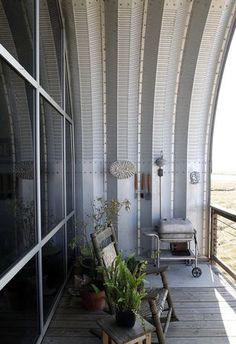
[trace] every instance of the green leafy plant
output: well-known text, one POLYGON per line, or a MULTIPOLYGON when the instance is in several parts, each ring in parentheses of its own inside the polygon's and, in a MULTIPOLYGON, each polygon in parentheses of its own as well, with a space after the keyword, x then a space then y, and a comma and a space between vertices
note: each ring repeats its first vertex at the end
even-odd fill
MULTIPOLYGON (((92 213, 85 215, 89 218, 92 218, 94 226, 94 231, 99 231, 104 229, 111 225, 115 226, 117 223, 117 219, 119 215, 121 209, 124 207, 126 211, 130 211, 130 203, 127 199, 120 201, 115 199, 109 200, 105 200, 102 198, 98 198, 92 202, 92 213)), ((76 233, 70 244, 71 249, 78 249, 78 254, 87 257, 93 257, 93 251, 90 240, 88 238, 88 223, 78 220, 77 220, 75 224, 75 231, 76 233)))
POLYGON ((107 297, 109 300, 109 302, 116 311, 125 311, 130 310, 137 314, 142 300, 146 294, 145 290, 141 286, 144 281, 145 274, 143 271, 146 265, 146 261, 139 262, 134 268, 132 272, 130 270, 126 261, 122 259, 122 255, 118 255, 109 269, 104 270, 104 275, 107 297))
POLYGON ((97 198, 97 199, 93 201, 93 209, 92 216, 91 216, 94 222, 95 230, 96 231, 102 230, 108 226, 112 226, 110 225, 116 226, 118 217, 121 209, 124 207, 125 210, 129 212, 131 203, 126 199, 120 201, 116 199, 106 200, 102 198, 97 198))

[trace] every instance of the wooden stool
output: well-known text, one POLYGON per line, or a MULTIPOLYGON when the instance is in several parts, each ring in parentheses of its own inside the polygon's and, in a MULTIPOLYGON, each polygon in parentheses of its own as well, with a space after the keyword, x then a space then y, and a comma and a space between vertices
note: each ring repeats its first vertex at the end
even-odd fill
POLYGON ((143 319, 142 322, 140 317, 138 315, 134 327, 130 328, 120 327, 116 324, 114 316, 108 316, 104 318, 97 321, 98 325, 102 328, 102 344, 109 344, 110 339, 112 344, 151 344, 151 332, 155 331, 155 327, 151 324, 143 319))

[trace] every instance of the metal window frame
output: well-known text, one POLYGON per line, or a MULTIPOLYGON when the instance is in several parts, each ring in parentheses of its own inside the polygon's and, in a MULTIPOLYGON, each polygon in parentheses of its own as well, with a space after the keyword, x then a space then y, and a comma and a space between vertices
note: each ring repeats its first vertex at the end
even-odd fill
POLYGON ((62 77, 62 106, 58 105, 52 97, 44 90, 40 84, 40 53, 39 20, 40 17, 39 0, 35 0, 35 11, 34 15, 35 23, 35 35, 34 39, 35 51, 35 79, 0 43, 0 56, 18 74, 33 87, 35 94, 35 128, 34 132, 35 138, 35 196, 35 221, 37 230, 36 234, 37 242, 33 248, 28 252, 13 266, 6 272, 0 280, 0 290, 4 288, 15 276, 33 257, 37 258, 37 277, 38 282, 39 318, 39 328, 40 332, 36 344, 41 342, 54 313, 61 295, 63 289, 67 281, 67 258, 68 254, 67 249, 67 223, 75 214, 75 156, 74 135, 73 108, 71 105, 72 119, 65 111, 65 73, 70 71, 65 68, 66 58, 66 40, 61 9, 59 4, 63 36, 62 52, 63 56, 62 77), (51 106, 53 106, 63 118, 63 188, 64 216, 63 220, 43 238, 41 234, 41 194, 40 161, 40 96, 45 98, 51 106), (64 225, 64 253, 66 277, 45 323, 43 317, 43 293, 42 248, 64 225), (71 126, 71 139, 72 177, 73 209, 67 216, 66 191, 66 135, 66 120, 71 126))

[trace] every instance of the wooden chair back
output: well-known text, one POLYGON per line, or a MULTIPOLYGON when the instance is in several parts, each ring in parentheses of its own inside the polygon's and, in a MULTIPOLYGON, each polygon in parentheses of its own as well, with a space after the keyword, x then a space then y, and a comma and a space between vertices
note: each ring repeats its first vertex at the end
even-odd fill
POLYGON ((104 230, 92 233, 91 236, 93 246, 95 255, 98 261, 99 265, 103 266, 105 269, 111 266, 111 265, 118 254, 118 250, 116 238, 115 233, 113 227, 108 227, 104 230))
MULTIPOLYGON (((177 320, 174 309, 173 304, 169 290, 167 280, 165 276, 166 267, 161 268, 154 268, 156 274, 160 274, 162 280, 163 286, 162 288, 150 289, 146 296, 143 300, 141 305, 140 312, 143 317, 149 321, 152 319, 152 321, 155 326, 159 344, 165 344, 165 335, 167 331, 169 324, 170 320, 177 320), (164 310, 168 313, 164 317, 164 326, 162 325, 161 320, 161 315, 164 310), (168 308, 163 307, 167 300, 168 308)), ((99 232, 92 233, 91 236, 94 252, 100 266, 104 267, 105 269, 109 268, 114 260, 118 254, 118 248, 115 233, 113 227, 108 227, 104 230, 99 232)), ((111 313, 114 313, 114 308, 108 298, 107 302, 111 313)))

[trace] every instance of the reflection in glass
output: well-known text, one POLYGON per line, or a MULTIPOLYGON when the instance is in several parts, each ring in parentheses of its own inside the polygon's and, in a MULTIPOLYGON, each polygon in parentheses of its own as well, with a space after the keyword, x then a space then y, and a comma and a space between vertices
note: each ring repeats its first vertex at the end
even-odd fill
POLYGON ((66 67, 65 80, 65 110, 68 115, 72 118, 71 104, 70 93, 69 83, 68 76, 68 70, 66 67))
POLYGON ((43 248, 42 252, 43 268, 43 295, 44 317, 44 322, 45 322, 60 289, 64 281, 65 277, 65 268, 64 245, 64 226, 51 238, 43 248))
POLYGON ((40 69, 40 82, 43 87, 58 104, 62 106, 62 64, 63 60, 62 47, 62 28, 60 14, 57 0, 40 0, 40 69))
POLYGON ((42 225, 42 234, 44 236, 56 226, 64 217, 63 196, 63 118, 47 101, 41 98, 41 166, 41 203, 42 225))
POLYGON ((73 197, 72 182, 73 178, 72 163, 72 132, 71 134, 72 127, 69 122, 66 121, 66 188, 67 196, 66 194, 67 204, 67 214, 69 214, 73 209, 73 197))
POLYGON ((33 138, 34 122, 34 112, 33 108, 34 98, 34 89, 28 84, 17 74, 2 60, 0 60, 0 162, 0 248, 0 275, 26 253, 35 243, 35 221, 34 198, 34 142, 33 138))
POLYGON ((36 258, 32 258, 25 266, 0 292, 0 317, 1 321, 0 332, 0 342, 3 344, 31 344, 35 342, 39 334, 39 325, 38 304, 37 291, 36 262, 36 258))
POLYGON ((68 271, 72 266, 75 254, 75 250, 71 248, 72 239, 74 238, 75 234, 75 229, 74 216, 70 218, 67 223, 67 265, 68 271))
POLYGON ((0 38, 0 42, 23 66, 30 74, 34 76, 34 34, 35 30, 34 23, 34 1, 30 0, 23 0, 19 1, 11 0, 0 0, 0 13, 1 23, 0 38))

